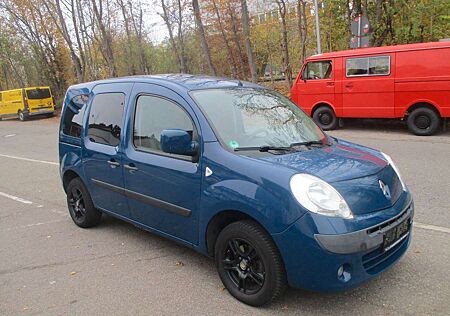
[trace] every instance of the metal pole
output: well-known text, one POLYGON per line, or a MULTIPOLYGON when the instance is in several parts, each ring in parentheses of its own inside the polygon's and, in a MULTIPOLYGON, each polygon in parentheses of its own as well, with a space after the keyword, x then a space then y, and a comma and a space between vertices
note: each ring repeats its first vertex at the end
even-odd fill
POLYGON ((320 54, 321 54, 321 46, 320 29, 319 22, 318 1, 316 0, 314 0, 315 12, 316 31, 317 49, 317 53, 320 54))
POLYGON ((361 46, 361 22, 362 18, 360 14, 358 17, 358 25, 357 44, 357 48, 360 48, 361 46))

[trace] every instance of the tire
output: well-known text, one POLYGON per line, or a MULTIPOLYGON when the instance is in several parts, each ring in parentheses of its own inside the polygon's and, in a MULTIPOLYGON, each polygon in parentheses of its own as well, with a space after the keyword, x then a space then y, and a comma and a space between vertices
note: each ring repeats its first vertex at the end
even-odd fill
POLYGON ((425 107, 421 107, 413 110, 408 116, 407 121, 407 125, 410 132, 416 135, 421 136, 429 136, 434 134, 438 130, 440 122, 441 121, 439 116, 433 109, 425 107))
POLYGON ((252 221, 246 220, 232 223, 224 228, 220 233, 215 244, 215 255, 216 267, 223 284, 230 294, 243 303, 254 306, 261 306, 270 303, 282 294, 287 285, 286 275, 284 265, 277 248, 269 235, 258 225, 252 221))
POLYGON ((337 128, 339 124, 339 121, 336 116, 334 112, 330 107, 326 106, 319 106, 314 112, 313 117, 314 121, 324 130, 332 130, 337 128))
POLYGON ((25 121, 27 120, 27 116, 24 112, 19 110, 18 113, 18 117, 20 121, 25 121))
POLYGON ((69 184, 66 191, 67 193, 67 202, 70 215, 75 224, 80 227, 84 228, 88 228, 96 226, 100 223, 102 213, 95 208, 92 201, 91 197, 88 191, 83 183, 80 178, 74 178, 69 184))

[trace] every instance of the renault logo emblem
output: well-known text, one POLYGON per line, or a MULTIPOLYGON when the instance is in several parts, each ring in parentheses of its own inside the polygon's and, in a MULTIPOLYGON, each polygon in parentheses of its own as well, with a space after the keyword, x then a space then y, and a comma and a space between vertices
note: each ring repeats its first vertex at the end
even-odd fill
POLYGON ((391 194, 390 191, 389 186, 384 183, 383 181, 379 180, 379 185, 381 190, 386 198, 389 199, 391 198, 391 194))

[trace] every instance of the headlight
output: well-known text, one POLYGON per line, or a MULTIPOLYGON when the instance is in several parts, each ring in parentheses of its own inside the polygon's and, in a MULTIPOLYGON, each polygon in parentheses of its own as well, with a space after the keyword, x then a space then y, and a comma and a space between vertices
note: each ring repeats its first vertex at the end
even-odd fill
POLYGON ((348 219, 353 218, 353 215, 345 200, 336 189, 326 182, 318 178, 308 174, 295 174, 290 181, 290 187, 293 194, 299 203, 311 212, 317 213, 322 215, 340 217, 348 219))
POLYGON ((407 188, 405 184, 402 179, 401 175, 398 169, 394 163, 391 157, 388 155, 384 153, 381 153, 388 163, 393 168, 397 175, 401 183, 403 191, 407 191, 407 188))

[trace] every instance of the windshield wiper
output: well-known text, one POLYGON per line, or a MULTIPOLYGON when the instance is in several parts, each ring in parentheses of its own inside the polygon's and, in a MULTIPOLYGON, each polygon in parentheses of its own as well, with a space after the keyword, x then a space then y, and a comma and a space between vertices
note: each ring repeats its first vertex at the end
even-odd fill
POLYGON ((238 147, 233 150, 236 151, 255 150, 257 150, 261 152, 267 152, 272 150, 275 151, 292 151, 292 147, 272 146, 265 145, 263 146, 255 147, 257 146, 251 147, 238 147))
POLYGON ((324 142, 319 140, 316 140, 312 141, 308 141, 295 143, 291 143, 289 147, 291 148, 297 146, 303 146, 308 147, 313 145, 330 146, 330 144, 328 142, 324 143, 324 142))

